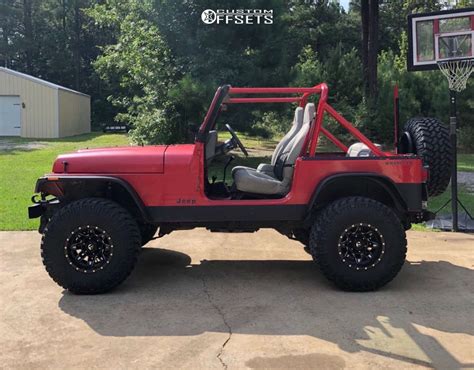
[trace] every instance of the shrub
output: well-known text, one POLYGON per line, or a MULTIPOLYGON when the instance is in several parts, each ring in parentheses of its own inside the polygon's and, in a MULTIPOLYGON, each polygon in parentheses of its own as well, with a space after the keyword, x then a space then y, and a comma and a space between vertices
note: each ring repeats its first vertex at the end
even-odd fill
POLYGON ((153 109, 153 110, 140 113, 135 119, 132 130, 130 132, 130 137, 133 143, 140 145, 155 144, 169 144, 183 142, 186 136, 186 126, 181 122, 180 117, 174 110, 174 109, 170 107, 166 109, 153 109))
MULTIPOLYGON (((290 128, 293 116, 290 117, 290 113, 293 114, 294 110, 292 109, 287 109, 283 111, 275 111, 265 112, 261 114, 261 118, 257 119, 253 125, 251 126, 249 134, 259 136, 265 138, 276 137, 280 137, 286 133, 290 128)), ((260 115, 260 112, 254 112, 255 115, 260 115)))

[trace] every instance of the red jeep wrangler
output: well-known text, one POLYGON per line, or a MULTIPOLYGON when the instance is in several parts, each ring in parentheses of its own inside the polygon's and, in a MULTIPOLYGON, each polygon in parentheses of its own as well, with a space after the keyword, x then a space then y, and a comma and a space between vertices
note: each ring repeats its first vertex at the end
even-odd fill
POLYGON ((120 284, 132 271, 141 247, 153 238, 159 228, 158 238, 175 230, 204 227, 211 231, 230 232, 254 232, 261 228, 271 228, 302 243, 326 277, 342 289, 356 291, 374 290, 391 281, 403 266, 406 253, 406 231, 411 225, 428 219, 431 215, 426 209, 428 196, 442 193, 449 183, 450 153, 449 132, 439 121, 429 118, 410 119, 406 126, 397 149, 392 152, 385 151, 364 136, 328 104, 328 87, 323 83, 312 88, 236 88, 226 85, 218 88, 193 144, 134 147, 82 150, 72 154, 60 155, 54 163, 52 173, 38 179, 33 199, 34 205, 29 208, 29 218, 41 217, 39 230, 42 234, 41 253, 46 270, 58 284, 72 292, 89 294, 105 292, 120 284), (213 159, 238 147, 247 156, 246 149, 230 126, 225 125, 232 138, 219 145, 215 122, 224 106, 240 103, 298 103, 291 128, 275 149, 271 161, 252 168, 237 166, 232 169, 233 185, 208 180, 208 168, 213 159), (325 113, 332 117, 358 140, 348 148, 322 125, 325 113), (317 152, 318 140, 323 134, 339 148, 340 152, 317 152), (308 100, 314 97, 318 98, 316 105, 308 100))

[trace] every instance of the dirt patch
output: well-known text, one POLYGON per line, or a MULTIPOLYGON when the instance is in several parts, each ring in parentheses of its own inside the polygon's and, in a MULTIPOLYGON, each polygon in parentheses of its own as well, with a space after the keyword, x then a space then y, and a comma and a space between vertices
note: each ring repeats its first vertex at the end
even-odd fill
POLYGON ((47 147, 47 143, 33 141, 29 142, 17 142, 6 139, 0 139, 0 152, 4 151, 23 150, 23 151, 28 150, 43 149, 41 148, 47 147))
POLYGON ((474 173, 472 172, 458 172, 458 182, 460 185, 464 185, 470 193, 474 193, 474 173))

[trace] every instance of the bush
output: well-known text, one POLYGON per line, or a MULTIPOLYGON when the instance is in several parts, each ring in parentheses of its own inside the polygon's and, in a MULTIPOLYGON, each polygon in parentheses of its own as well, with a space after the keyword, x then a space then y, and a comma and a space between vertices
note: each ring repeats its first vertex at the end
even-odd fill
POLYGON ((263 114, 259 111, 253 111, 254 116, 261 116, 260 118, 255 120, 250 129, 248 133, 251 135, 259 136, 263 138, 280 137, 287 133, 291 126, 294 117, 293 117, 295 106, 291 107, 286 107, 286 109, 274 111, 264 112, 263 114))
POLYGON ((131 131, 130 132, 130 137, 133 143, 140 145, 159 144, 166 144, 179 143, 185 141, 187 128, 181 121, 179 116, 172 107, 167 109, 154 109, 150 112, 144 112, 139 114, 136 118, 131 131))

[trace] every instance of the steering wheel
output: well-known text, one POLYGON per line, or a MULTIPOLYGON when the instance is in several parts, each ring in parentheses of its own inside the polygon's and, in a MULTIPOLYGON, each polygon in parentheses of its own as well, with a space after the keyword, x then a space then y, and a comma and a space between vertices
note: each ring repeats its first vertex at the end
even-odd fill
POLYGON ((239 148, 244 154, 246 156, 248 156, 248 153, 246 149, 240 140, 235 132, 228 123, 225 126, 227 130, 228 130, 232 137, 232 140, 236 143, 239 148))

